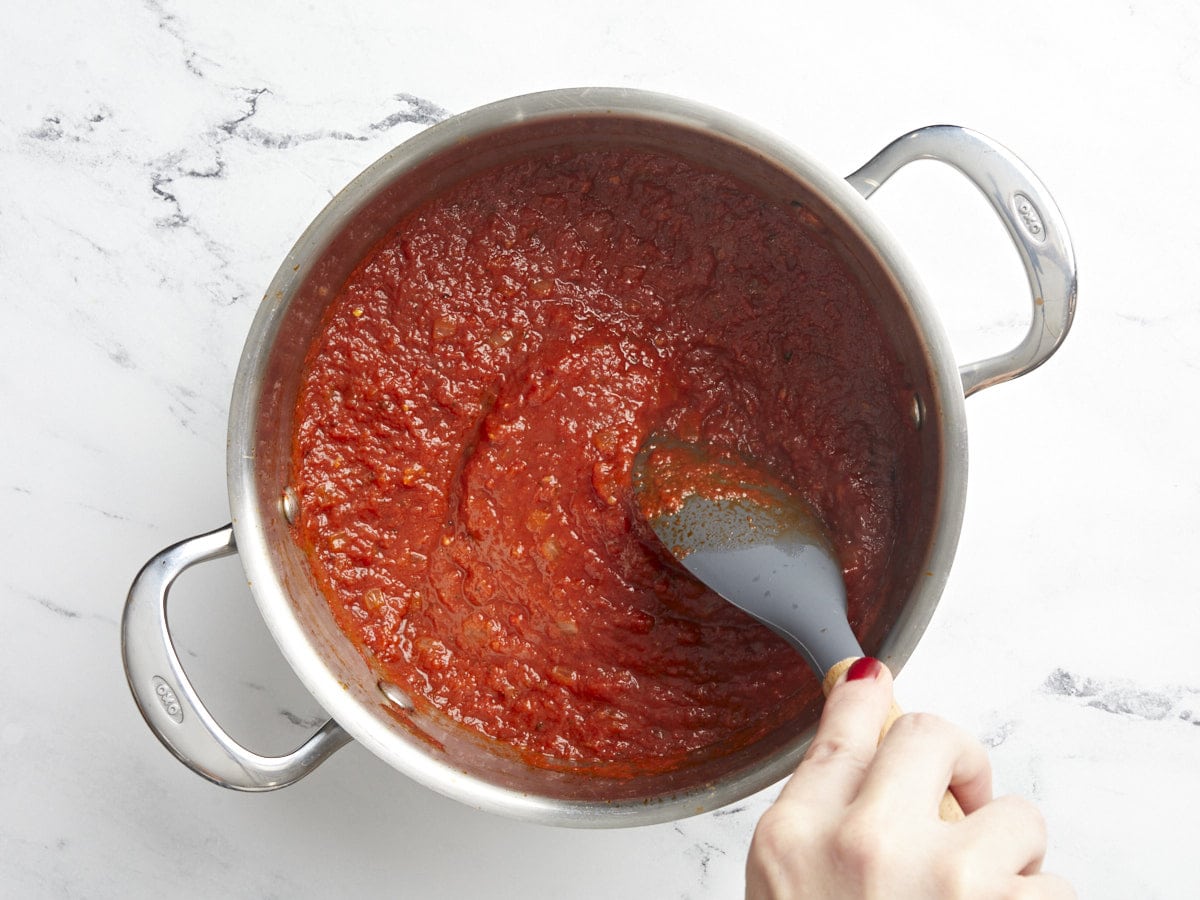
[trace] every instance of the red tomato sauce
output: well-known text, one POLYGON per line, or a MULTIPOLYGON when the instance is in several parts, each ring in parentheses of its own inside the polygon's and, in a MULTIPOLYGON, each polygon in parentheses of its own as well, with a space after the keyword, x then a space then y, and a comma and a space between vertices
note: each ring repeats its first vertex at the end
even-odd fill
POLYGON ((419 704, 518 752, 533 764, 630 771, 670 768, 695 755, 729 752, 796 717, 820 695, 818 682, 782 640, 698 584, 668 556, 636 509, 631 487, 631 461, 648 435, 663 432, 755 458, 811 502, 827 524, 845 567, 852 623, 863 614, 881 581, 896 531, 898 449, 912 432, 902 380, 860 285, 800 209, 767 201, 730 177, 668 155, 629 149, 556 149, 472 177, 418 208, 368 255, 332 303, 307 359, 294 439, 294 484, 301 502, 296 531, 339 624, 376 668, 419 704))

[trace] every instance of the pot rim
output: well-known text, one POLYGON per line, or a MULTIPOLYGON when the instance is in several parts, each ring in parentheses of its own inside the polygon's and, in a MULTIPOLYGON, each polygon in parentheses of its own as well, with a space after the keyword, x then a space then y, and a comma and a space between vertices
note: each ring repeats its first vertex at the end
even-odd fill
POLYGON ((872 249, 909 304, 909 312, 927 345, 932 392, 923 402, 939 412, 923 421, 939 424, 942 464, 927 574, 915 587, 878 653, 895 673, 903 667, 931 618, 949 573, 964 515, 967 461, 963 389, 948 340, 907 257, 861 195, 806 154, 772 134, 736 116, 693 101, 639 89, 586 87, 548 91, 505 99, 461 113, 428 128, 389 151, 353 179, 316 216, 281 263, 251 324, 233 387, 227 447, 228 492, 237 546, 258 608, 286 660, 318 702, 350 734, 387 763, 422 784, 469 805, 521 819, 559 825, 616 826, 659 823, 714 809, 752 794, 791 774, 811 736, 811 729, 762 765, 720 782, 700 786, 657 801, 584 801, 535 796, 479 780, 401 741, 356 700, 326 664, 288 598, 266 539, 268 518, 285 515, 281 504, 263 504, 256 489, 254 438, 268 359, 292 296, 310 272, 312 264, 343 226, 381 190, 410 168, 462 142, 517 123, 584 116, 633 117, 710 133, 752 150, 757 155, 797 175, 840 212, 859 240, 872 249))

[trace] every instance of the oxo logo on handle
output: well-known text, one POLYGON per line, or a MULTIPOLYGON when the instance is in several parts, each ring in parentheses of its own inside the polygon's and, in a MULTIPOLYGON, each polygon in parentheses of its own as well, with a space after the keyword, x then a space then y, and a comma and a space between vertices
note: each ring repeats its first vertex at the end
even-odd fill
POLYGON ((175 692, 166 680, 160 676, 155 676, 152 680, 156 697, 164 711, 175 723, 181 724, 183 720, 183 710, 175 692))

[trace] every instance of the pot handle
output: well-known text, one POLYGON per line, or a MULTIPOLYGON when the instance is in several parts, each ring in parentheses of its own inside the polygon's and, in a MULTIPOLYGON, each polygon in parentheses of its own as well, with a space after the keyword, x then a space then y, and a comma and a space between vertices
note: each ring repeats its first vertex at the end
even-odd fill
POLYGON ((196 694, 183 669, 171 639, 166 614, 166 602, 171 585, 183 571, 193 565, 233 554, 237 550, 232 524, 172 545, 149 560, 132 582, 122 618, 122 652, 128 684, 147 724, 167 749, 192 770, 219 785, 243 791, 263 791, 283 787, 297 781, 352 739, 337 722, 330 718, 302 746, 282 757, 264 757, 245 749, 217 724, 196 694))
POLYGON ((1076 266, 1068 232, 1059 210, 1041 182, 1010 150, 980 134, 958 126, 940 125, 917 129, 895 140, 846 180, 866 199, 897 170, 916 160, 931 159, 946 163, 961 172, 982 191, 1002 221, 1015 244, 1027 273, 1033 300, 1032 320, 1025 338, 1013 351, 959 367, 965 396, 1025 374, 1045 362, 1059 348, 1073 321, 1077 291, 1076 266))

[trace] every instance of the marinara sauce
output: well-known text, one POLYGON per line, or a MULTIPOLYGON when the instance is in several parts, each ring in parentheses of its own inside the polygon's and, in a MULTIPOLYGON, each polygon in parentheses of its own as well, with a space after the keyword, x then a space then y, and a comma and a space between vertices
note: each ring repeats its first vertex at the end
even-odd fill
POLYGON ((301 502, 296 531, 338 622, 382 676, 407 690, 417 704, 513 749, 533 764, 631 772, 677 766, 691 756, 727 752, 794 718, 819 696, 819 685, 795 652, 769 631, 698 584, 670 559, 637 511, 631 492, 631 461, 649 434, 664 433, 755 458, 812 503, 826 521, 845 567, 852 623, 880 584, 896 531, 898 451, 912 430, 902 380, 861 287, 803 209, 766 200, 729 176, 656 151, 562 147, 470 177, 408 215, 363 261, 330 306, 306 361, 294 440, 294 484, 301 502))

